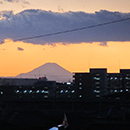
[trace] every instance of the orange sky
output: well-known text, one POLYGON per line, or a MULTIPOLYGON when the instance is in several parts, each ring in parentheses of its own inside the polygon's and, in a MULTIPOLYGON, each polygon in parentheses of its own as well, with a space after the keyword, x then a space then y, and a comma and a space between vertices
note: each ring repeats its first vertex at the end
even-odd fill
POLYGON ((129 58, 130 52, 129 50, 130 46, 130 42, 108 42, 108 46, 104 47, 105 46, 99 46, 99 43, 88 43, 74 44, 64 45, 60 44, 56 44, 56 46, 46 45, 35 45, 21 42, 17 42, 13 43, 11 40, 9 43, 9 41, 4 44, 0 45, 0 76, 14 76, 19 74, 20 73, 28 72, 41 65, 48 62, 54 62, 60 65, 66 69, 72 72, 80 72, 80 71, 84 72, 88 72, 89 68, 108 68, 108 72, 118 72, 120 67, 121 68, 130 68, 130 62, 129 58), (16 47, 20 47, 24 49, 23 51, 18 51, 16 47))

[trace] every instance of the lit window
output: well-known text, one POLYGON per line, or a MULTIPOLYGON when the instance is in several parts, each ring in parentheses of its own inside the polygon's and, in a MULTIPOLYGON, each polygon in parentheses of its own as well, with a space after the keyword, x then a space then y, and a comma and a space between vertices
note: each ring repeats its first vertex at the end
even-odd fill
POLYGON ((32 90, 29 90, 29 93, 32 93, 32 90))
POLYGON ((117 92, 117 90, 114 90, 114 92, 117 92))
POLYGON ((0 93, 3 94, 3 92, 0 93))
POLYGON ((69 82, 67 82, 67 85, 71 85, 71 83, 69 82))
POLYGON ((16 93, 19 93, 19 90, 16 90, 16 93))
POLYGON ((44 93, 46 91, 42 90, 41 93, 44 93))
POLYGON ((82 96, 83 95, 79 95, 80 99, 82 96))
POLYGON ((100 80, 100 78, 96 78, 96 80, 100 80))
POLYGON ((44 98, 48 98, 47 94, 45 97, 44 95, 44 98))
POLYGON ((100 93, 99 89, 98 91, 97 89, 96 93, 100 93))
POLYGON ((64 91, 67 93, 68 93, 68 90, 64 91))
POLYGON ((79 87, 80 91, 82 88, 83 87, 79 87))
POLYGON ((96 80, 96 77, 93 78, 96 80))
POLYGON ((63 90, 61 90, 60 93, 63 93, 63 90))
POLYGON ((123 92, 123 90, 120 90, 120 92, 123 92))
POLYGON ((82 85, 82 83, 79 83, 79 85, 82 85))
POLYGON ((128 91, 128 89, 125 90, 128 91))
POLYGON ((117 80, 117 77, 115 77, 115 80, 117 80))
POLYGON ((109 79, 112 80, 114 78, 112 77, 109 79))
POLYGON ((93 91, 96 93, 96 90, 93 91))
POLYGON ((72 94, 73 93, 76 91, 72 90, 72 94))
POLYGON ((44 91, 44 93, 50 93, 48 91, 44 91))
POLYGON ((36 93, 39 93, 41 91, 37 90, 36 93))
POLYGON ((27 90, 24 90, 24 93, 27 93, 27 90))

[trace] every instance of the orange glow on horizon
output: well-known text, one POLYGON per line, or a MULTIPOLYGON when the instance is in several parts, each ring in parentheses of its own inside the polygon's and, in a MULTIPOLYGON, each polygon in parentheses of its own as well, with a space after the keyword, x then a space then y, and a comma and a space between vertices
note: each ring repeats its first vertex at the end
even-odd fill
POLYGON ((54 62, 71 72, 89 72, 89 68, 107 68, 109 73, 110 72, 119 72, 119 69, 130 69, 130 62, 129 58, 130 52, 129 50, 130 46, 130 42, 108 42, 108 46, 104 47, 105 46, 99 46, 99 43, 90 43, 70 44, 64 45, 60 43, 55 44, 55 46, 49 45, 34 45, 30 43, 16 42, 14 42, 10 40, 6 40, 5 43, 0 45, 0 76, 15 76, 21 73, 25 73, 30 71, 48 62, 54 62), (18 47, 23 48, 23 51, 17 49, 18 47))

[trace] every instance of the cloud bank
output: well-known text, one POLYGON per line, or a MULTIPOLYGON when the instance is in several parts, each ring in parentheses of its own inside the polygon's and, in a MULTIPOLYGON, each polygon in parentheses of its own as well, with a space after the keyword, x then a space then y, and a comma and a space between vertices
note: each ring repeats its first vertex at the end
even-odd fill
MULTIPOLYGON (((6 39, 11 38, 9 39, 15 40, 21 38, 30 37, 39 35, 43 35, 57 32, 62 31, 94 25, 112 21, 122 19, 129 17, 130 17, 130 13, 112 12, 104 10, 102 10, 98 12, 93 13, 77 12, 70 12, 60 13, 48 11, 41 10, 37 10, 31 9, 33 10, 26 10, 21 12, 15 15, 12 11, 8 11, 0 12, 0 40, 4 41, 4 39, 6 39)), ((130 20, 129 20, 121 22, 98 27, 92 28, 87 29, 74 32, 70 32, 65 34, 62 34, 46 37, 39 38, 35 39, 27 40, 23 41, 26 42, 34 44, 52 44, 62 42, 63 44, 74 43, 79 43, 84 42, 88 43, 93 42, 101 42, 100 46, 101 45, 106 45, 107 41, 130 41, 130 20)))
POLYGON ((0 1, 0 4, 3 4, 5 2, 15 3, 22 2, 24 4, 28 4, 30 3, 24 0, 2 0, 4 1, 0 1))

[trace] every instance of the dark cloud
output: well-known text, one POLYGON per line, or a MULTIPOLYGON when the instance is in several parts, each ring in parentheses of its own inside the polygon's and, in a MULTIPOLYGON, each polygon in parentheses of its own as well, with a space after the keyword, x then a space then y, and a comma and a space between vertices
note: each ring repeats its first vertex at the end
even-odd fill
MULTIPOLYGON (((17 3, 21 1, 23 4, 28 4, 30 3, 25 0, 3 0, 5 2, 17 3)), ((2 1, 0 2, 4 3, 2 1)))
POLYGON ((18 52, 19 51, 23 51, 24 49, 20 47, 17 47, 18 52))
POLYGON ((19 2, 21 0, 3 0, 6 2, 19 2))
MULTIPOLYGON (((98 12, 93 13, 77 12, 72 12, 58 13, 49 11, 37 10, 26 10, 17 14, 12 14, 14 13, 10 11, 4 12, 0 12, 0 16, 4 17, 4 19, 0 20, 0 39, 3 40, 9 38, 13 39, 13 40, 21 38, 30 37, 34 36, 47 34, 67 30, 84 27, 86 26, 90 26, 103 23, 126 18, 130 17, 130 13, 112 12, 104 10, 102 10, 98 12)), ((98 42, 102 43, 99 45, 107 45, 107 41, 130 41, 130 20, 126 20, 128 21, 125 21, 108 25, 92 28, 87 29, 74 32, 70 32, 65 34, 61 34, 53 36, 46 37, 28 40, 24 42, 29 42, 35 44, 52 44, 60 42, 65 43, 63 44, 70 43, 92 42, 98 42)))

